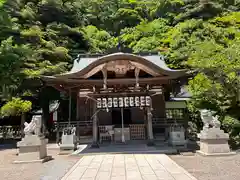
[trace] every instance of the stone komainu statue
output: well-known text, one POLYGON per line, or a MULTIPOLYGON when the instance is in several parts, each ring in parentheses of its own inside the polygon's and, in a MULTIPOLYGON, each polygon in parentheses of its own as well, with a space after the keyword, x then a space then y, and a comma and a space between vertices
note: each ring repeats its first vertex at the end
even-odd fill
POLYGON ((201 118, 204 124, 203 128, 206 129, 208 129, 212 127, 213 128, 220 128, 221 124, 219 120, 218 121, 219 116, 213 116, 213 112, 209 110, 203 109, 204 110, 200 110, 201 118))
POLYGON ((41 129, 42 119, 41 115, 35 115, 34 117, 33 115, 31 122, 29 123, 25 122, 24 124, 25 126, 24 131, 25 135, 41 135, 41 129))

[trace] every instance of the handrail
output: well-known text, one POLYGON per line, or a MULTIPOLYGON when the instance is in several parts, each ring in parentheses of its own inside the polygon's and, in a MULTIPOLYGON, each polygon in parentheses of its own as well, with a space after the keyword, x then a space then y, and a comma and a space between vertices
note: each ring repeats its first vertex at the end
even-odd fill
POLYGON ((0 138, 21 138, 21 126, 12 126, 6 125, 8 126, 0 126, 0 138))

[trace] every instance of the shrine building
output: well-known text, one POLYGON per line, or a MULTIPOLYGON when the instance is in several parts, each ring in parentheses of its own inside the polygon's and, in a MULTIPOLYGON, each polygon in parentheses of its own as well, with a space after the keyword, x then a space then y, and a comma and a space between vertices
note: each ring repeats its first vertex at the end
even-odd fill
POLYGON ((187 74, 186 70, 174 70, 169 68, 164 61, 164 57, 158 54, 142 54, 115 53, 106 55, 79 55, 75 60, 72 68, 69 72, 52 76, 45 76, 41 78, 45 83, 45 85, 53 87, 63 94, 67 94, 69 98, 69 106, 66 111, 62 107, 62 114, 67 114, 67 119, 58 118, 58 134, 60 127, 71 125, 77 128, 76 132, 80 143, 85 142, 92 144, 95 147, 102 143, 116 142, 126 143, 130 141, 140 140, 145 141, 149 145, 154 145, 155 141, 168 139, 170 127, 175 124, 185 128, 187 127, 187 117, 185 100, 177 96, 181 89, 181 87, 187 78, 187 74))

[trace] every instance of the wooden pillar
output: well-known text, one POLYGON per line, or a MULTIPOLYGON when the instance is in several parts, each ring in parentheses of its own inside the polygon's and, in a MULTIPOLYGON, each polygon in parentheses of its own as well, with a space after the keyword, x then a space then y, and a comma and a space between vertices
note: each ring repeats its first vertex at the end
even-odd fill
POLYGON ((71 89, 69 89, 69 113, 68 122, 70 126, 71 119, 72 109, 71 110, 72 102, 72 96, 71 89))
POLYGON ((50 117, 49 108, 49 99, 47 99, 46 95, 44 101, 43 99, 42 110, 43 110, 42 113, 43 111, 42 118, 42 132, 45 136, 48 130, 47 129, 47 125, 50 117))
POLYGON ((56 123, 56 143, 59 144, 60 142, 60 125, 58 120, 56 123))
POLYGON ((99 148, 98 141, 98 129, 97 114, 97 105, 95 101, 93 103, 93 113, 94 111, 93 120, 92 130, 93 136, 93 142, 91 147, 94 148, 99 148))
POLYGON ((148 136, 148 141, 147 145, 149 146, 153 146, 154 144, 153 130, 152 123, 152 116, 151 109, 149 106, 147 109, 147 122, 148 136))
POLYGON ((80 98, 78 93, 76 98, 77 98, 76 112, 76 120, 78 121, 80 118, 80 98))
POLYGON ((122 107, 121 110, 121 118, 122 128, 121 135, 122 139, 122 143, 125 143, 125 139, 124 130, 124 115, 123 111, 124 111, 122 107))

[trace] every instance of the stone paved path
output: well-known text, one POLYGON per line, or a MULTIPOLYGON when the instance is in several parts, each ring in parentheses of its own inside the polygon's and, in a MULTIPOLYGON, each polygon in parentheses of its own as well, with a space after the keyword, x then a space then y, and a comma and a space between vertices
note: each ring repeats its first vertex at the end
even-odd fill
POLYGON ((99 155, 85 156, 78 161, 62 179, 63 180, 197 180, 186 171, 167 156, 163 154, 113 154, 109 155, 99 155))

